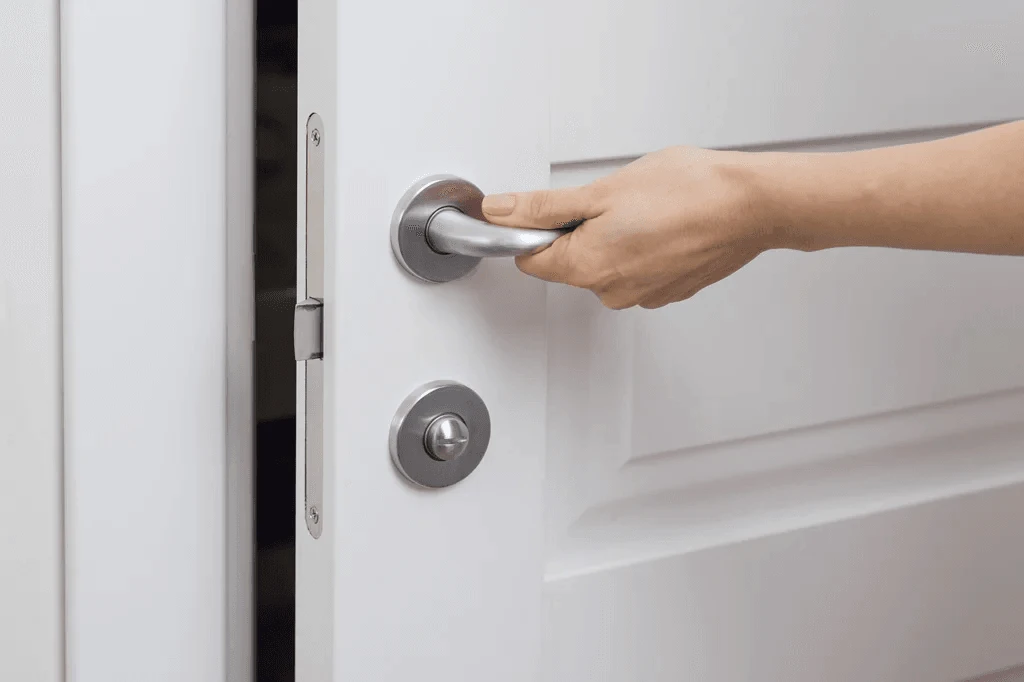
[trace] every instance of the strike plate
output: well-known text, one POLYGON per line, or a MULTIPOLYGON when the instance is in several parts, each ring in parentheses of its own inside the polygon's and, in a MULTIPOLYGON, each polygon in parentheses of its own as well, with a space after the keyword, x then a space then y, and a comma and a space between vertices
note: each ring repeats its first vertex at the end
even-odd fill
POLYGON ((303 363, 305 379, 303 389, 305 409, 303 444, 305 477, 304 496, 304 511, 306 526, 313 539, 320 538, 323 528, 325 511, 323 499, 324 444, 324 379, 323 338, 324 289, 325 151, 324 126, 320 116, 314 112, 307 120, 306 133, 306 179, 304 252, 305 269, 304 290, 305 298, 296 306, 295 323, 296 359, 303 363))

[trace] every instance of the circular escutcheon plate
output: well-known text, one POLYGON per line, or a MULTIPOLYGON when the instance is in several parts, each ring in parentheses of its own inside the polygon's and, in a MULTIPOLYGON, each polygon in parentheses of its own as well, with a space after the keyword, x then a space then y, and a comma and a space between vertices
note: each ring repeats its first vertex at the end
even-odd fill
POLYGON ((483 220, 481 205, 484 196, 481 190, 466 180, 450 175, 435 175, 419 181, 408 190, 400 201, 393 215, 391 230, 392 249, 399 263, 411 274, 425 281, 437 283, 449 282, 464 277, 474 270, 480 261, 480 257, 439 253, 430 246, 427 236, 427 226, 431 218, 437 211, 447 208, 454 208, 471 217, 483 220))
POLYGON ((479 395, 467 386, 451 381, 436 381, 421 386, 406 398, 398 409, 391 425, 389 443, 392 460, 399 471, 412 483, 427 488, 443 488, 461 481, 474 471, 481 461, 489 444, 491 426, 488 410, 479 395), (437 460, 428 453, 424 440, 427 428, 437 417, 445 414, 457 414, 468 427, 468 443, 464 452, 456 458, 448 461, 437 460))

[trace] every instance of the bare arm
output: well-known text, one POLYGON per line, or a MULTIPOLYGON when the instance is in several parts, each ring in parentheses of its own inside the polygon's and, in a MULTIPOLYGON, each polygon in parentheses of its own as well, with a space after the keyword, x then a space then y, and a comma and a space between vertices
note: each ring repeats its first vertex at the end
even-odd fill
POLYGON ((522 271, 544 279, 592 289, 612 309, 638 305, 654 308, 686 298, 743 266, 762 252, 774 248, 811 250, 851 245, 1024 255, 1024 121, 937 141, 861 152, 821 154, 720 152, 679 146, 650 154, 609 176, 582 187, 487 197, 484 204, 485 217, 498 224, 550 228, 578 218, 587 222, 543 252, 516 259, 522 271))
POLYGON ((810 249, 856 245, 1001 254, 1024 255, 1024 122, 1017 122, 932 142, 844 154, 800 155, 770 154, 762 156, 763 189, 777 193, 772 205, 794 248, 810 249))

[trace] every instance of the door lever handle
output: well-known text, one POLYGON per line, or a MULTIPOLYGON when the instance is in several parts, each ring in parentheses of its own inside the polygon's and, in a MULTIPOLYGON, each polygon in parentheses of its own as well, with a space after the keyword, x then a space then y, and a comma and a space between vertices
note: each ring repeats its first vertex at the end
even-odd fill
POLYGON ((496 226, 485 221, 481 209, 483 194, 474 184, 455 176, 441 175, 425 178, 409 189, 400 201, 393 216, 391 232, 392 248, 399 263, 412 275, 429 282, 448 282, 468 275, 484 257, 505 257, 532 253, 551 245, 556 240, 574 229, 580 221, 555 229, 533 229, 496 226))
POLYGON ((440 209, 429 219, 426 230, 426 237, 430 246, 440 253, 480 257, 504 257, 532 253, 549 246, 559 237, 571 231, 571 227, 556 229, 530 229, 497 226, 474 218, 454 208, 440 209))

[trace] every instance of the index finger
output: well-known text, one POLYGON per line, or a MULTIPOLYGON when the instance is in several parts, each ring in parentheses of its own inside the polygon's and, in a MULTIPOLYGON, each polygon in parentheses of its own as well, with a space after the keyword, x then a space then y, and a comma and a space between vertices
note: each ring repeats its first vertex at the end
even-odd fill
POLYGON ((529 192, 489 195, 484 198, 482 206, 483 214, 488 221, 499 225, 532 228, 547 229, 566 227, 574 227, 586 220, 596 217, 601 213, 594 190, 590 184, 577 187, 529 192))

